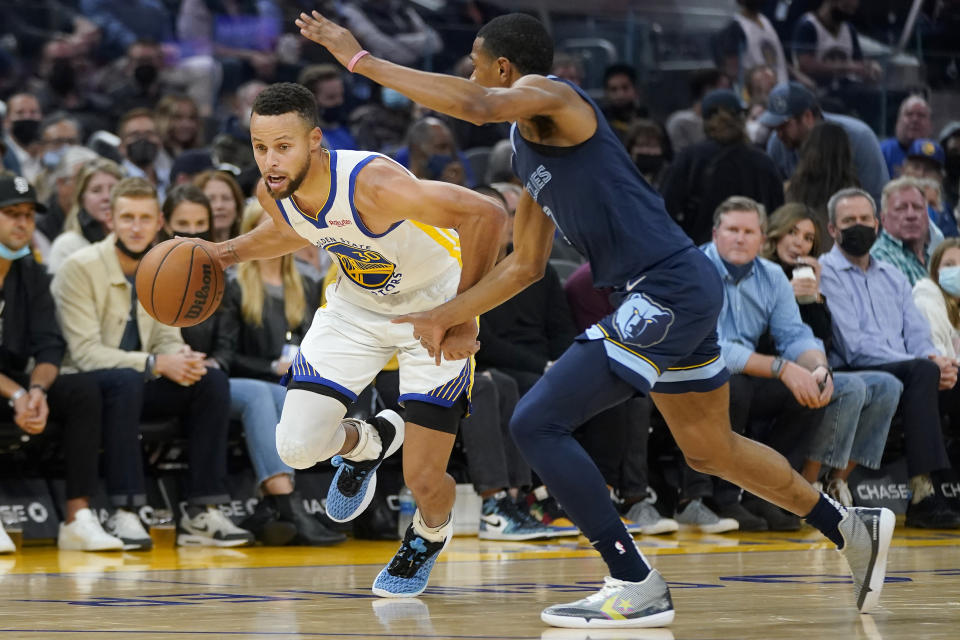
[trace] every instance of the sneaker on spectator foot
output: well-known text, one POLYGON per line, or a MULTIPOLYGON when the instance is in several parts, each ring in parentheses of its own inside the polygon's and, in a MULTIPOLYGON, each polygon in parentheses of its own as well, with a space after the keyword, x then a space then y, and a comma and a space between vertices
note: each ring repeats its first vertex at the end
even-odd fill
POLYGON ((16 549, 15 545, 9 536, 5 531, 1 525, 0 528, 0 553, 13 553, 16 549))
POLYGON ((720 518, 729 518, 738 522, 739 527, 738 531, 767 531, 769 527, 765 519, 745 509, 739 501, 718 505, 717 514, 720 518))
POLYGON ((748 511, 762 518, 766 521, 770 531, 799 531, 803 526, 801 519, 797 516, 767 501, 752 495, 748 496, 745 493, 742 504, 748 511))
POLYGON ((645 499, 632 505, 626 515, 626 519, 635 525, 638 532, 644 535, 656 535, 676 532, 680 526, 676 520, 662 516, 653 504, 645 499))
POLYGON ((576 536, 580 533, 578 528, 566 515, 555 499, 549 494, 543 485, 528 494, 526 499, 528 511, 532 517, 550 529, 552 537, 576 536))
POLYGON ((667 585, 658 571, 654 569, 642 582, 628 582, 605 576, 603 587, 597 592, 578 601, 547 607, 541 614, 541 621, 553 626, 571 628, 626 628, 657 627, 669 625, 674 620, 674 609, 667 585))
POLYGON ((235 525, 217 507, 210 507, 192 517, 186 514, 182 517, 178 526, 179 530, 177 540, 178 546, 205 546, 228 547, 243 546, 253 544, 255 538, 252 533, 235 525))
POLYGON ((107 533, 122 540, 124 550, 150 550, 153 545, 150 537, 137 514, 123 509, 117 509, 113 515, 105 522, 104 528, 107 533))
POLYGON ((853 575, 858 610, 862 613, 869 612, 877 603, 884 584, 887 555, 894 529, 895 517, 891 510, 884 508, 849 508, 838 526, 845 545, 839 550, 845 557, 853 575))
MULTIPOLYGON (((328 517, 335 522, 346 522, 353 519, 368 507, 374 496, 376 488, 376 471, 384 459, 398 450, 404 440, 404 420, 393 410, 384 410, 365 423, 375 429, 380 439, 381 445, 380 455, 376 459, 364 461, 352 461, 336 455, 330 463, 338 468, 328 490, 326 509, 328 517)), ((364 421, 348 418, 343 422, 354 422, 358 428, 364 428, 364 421)))
POLYGON ((825 493, 843 506, 849 508, 854 506, 853 498, 848 483, 844 480, 840 478, 832 478, 827 481, 825 493))
POLYGON ((960 514, 953 511, 942 497, 932 494, 923 499, 917 504, 910 503, 907 508, 905 526, 913 528, 946 529, 955 529, 960 528, 960 514))
MULTIPOLYGON (((400 548, 389 565, 378 574, 372 588, 374 594, 381 597, 410 598, 420 595, 426 588, 432 568, 441 552, 446 548, 453 536, 452 519, 444 527, 445 538, 440 542, 428 541, 417 533, 412 523, 408 526, 400 548)), ((415 520, 420 516, 414 515, 415 520)))
POLYGON ((676 521, 681 525, 693 527, 705 533, 721 533, 738 530, 739 526, 738 521, 731 518, 721 518, 702 502, 700 498, 691 501, 676 514, 676 521))
POLYGON ((60 525, 57 544, 59 549, 64 550, 96 551, 121 550, 125 547, 122 540, 105 532, 96 515, 88 508, 78 510, 70 524, 62 523, 60 525))
POLYGON ((547 527, 528 515, 523 513, 513 500, 504 490, 492 496, 484 499, 479 523, 478 538, 493 540, 527 540, 542 539, 552 537, 552 532, 547 527))

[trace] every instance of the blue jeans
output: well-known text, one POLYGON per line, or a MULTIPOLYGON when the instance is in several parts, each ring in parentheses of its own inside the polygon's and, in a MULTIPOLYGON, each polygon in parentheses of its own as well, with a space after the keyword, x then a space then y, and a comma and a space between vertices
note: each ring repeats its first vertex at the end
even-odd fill
POLYGON ((241 420, 245 431, 248 452, 255 471, 258 487, 268 478, 284 473, 292 476, 294 472, 292 468, 282 462, 276 448, 276 427, 280 420, 286 388, 279 384, 257 379, 239 378, 230 378, 230 406, 231 418, 241 420))
POLYGON ((833 468, 842 469, 851 461, 872 469, 879 469, 890 425, 898 405, 903 385, 895 376, 884 371, 866 371, 834 373, 834 395, 826 410, 823 419, 812 438, 808 458, 833 468))

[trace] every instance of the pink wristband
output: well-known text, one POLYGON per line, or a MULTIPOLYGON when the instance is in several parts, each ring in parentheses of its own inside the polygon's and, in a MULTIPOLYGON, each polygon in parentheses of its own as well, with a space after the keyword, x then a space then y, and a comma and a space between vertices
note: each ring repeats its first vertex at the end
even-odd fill
POLYGON ((347 70, 352 73, 356 64, 360 59, 369 54, 369 51, 365 50, 360 50, 362 51, 357 52, 349 62, 347 66, 347 70))

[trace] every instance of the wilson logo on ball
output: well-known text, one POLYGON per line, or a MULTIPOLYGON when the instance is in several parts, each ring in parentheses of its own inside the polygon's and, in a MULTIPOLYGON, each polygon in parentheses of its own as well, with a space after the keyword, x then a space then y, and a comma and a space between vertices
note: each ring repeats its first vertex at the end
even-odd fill
POLYGON ((196 290, 193 295, 194 300, 184 316, 186 320, 199 318, 209 298, 212 278, 212 268, 208 263, 202 266, 202 283, 199 289, 196 290))

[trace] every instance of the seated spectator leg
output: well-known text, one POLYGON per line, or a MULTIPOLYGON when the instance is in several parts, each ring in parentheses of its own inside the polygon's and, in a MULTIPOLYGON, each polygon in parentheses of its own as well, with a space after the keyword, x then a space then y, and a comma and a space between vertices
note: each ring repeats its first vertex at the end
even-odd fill
MULTIPOLYGON (((66 487, 67 507, 65 517, 66 522, 72 522, 76 512, 89 506, 89 499, 97 490, 101 433, 101 396, 96 377, 88 372, 70 375, 60 375, 50 387, 47 398, 50 411, 50 421, 61 426, 66 472, 66 487)), ((132 453, 140 456, 139 448, 132 453)))
MULTIPOLYGON (((231 378, 229 382, 230 394, 230 417, 241 419, 243 425, 248 453, 255 472, 258 490, 269 479, 281 475, 292 476, 294 471, 280 459, 276 446, 276 427, 279 422, 280 414, 275 401, 273 386, 284 392, 284 387, 267 381, 247 378, 231 378)), ((266 493, 278 493, 267 490, 266 493)), ((279 493, 290 493, 290 490, 279 493)))
POLYGON ((498 423, 501 417, 499 409, 499 398, 496 385, 487 371, 476 373, 471 397, 472 414, 461 422, 461 431, 470 479, 475 489, 483 498, 487 498, 509 487, 509 479, 501 429, 498 423))
POLYGON ((903 384, 890 373, 878 371, 862 371, 857 373, 865 385, 865 399, 851 447, 847 468, 835 475, 845 480, 857 464, 873 469, 880 468, 890 426, 900 400, 903 384))
POLYGON ((510 488, 530 488, 532 481, 531 469, 520 453, 509 432, 509 425, 519 400, 519 392, 517 383, 512 377, 493 368, 490 373, 496 386, 499 400, 500 420, 499 426, 506 462, 510 488))
POLYGON ((834 374, 834 393, 827 407, 822 420, 813 433, 801 474, 809 483, 817 482, 822 464, 834 469, 845 469, 848 464, 861 413, 864 407, 867 391, 865 381, 856 373, 838 373, 834 374))
POLYGON ((627 504, 641 500, 647 497, 649 472, 648 465, 648 444, 650 432, 652 403, 648 397, 638 397, 633 398, 626 403, 628 419, 626 439, 626 448, 621 468, 621 479, 620 488, 621 494, 627 504))
POLYGON ((751 420, 773 420, 772 425, 758 440, 769 446, 788 459, 795 469, 799 469, 810 447, 812 435, 819 426, 823 419, 825 408, 810 409, 799 404, 789 389, 780 380, 766 379, 757 379, 754 400, 751 410, 751 420))
POLYGON ((621 483, 621 469, 627 446, 627 428, 629 423, 628 406, 626 401, 607 409, 589 419, 574 432, 574 436, 594 462, 610 488, 618 489, 621 483))
POLYGON ((104 369, 91 372, 99 384, 102 401, 102 424, 103 456, 108 496, 114 506, 133 510, 147 503, 143 465, 143 456, 139 436, 139 425, 143 404, 145 382, 143 372, 125 368, 121 369, 104 369))

